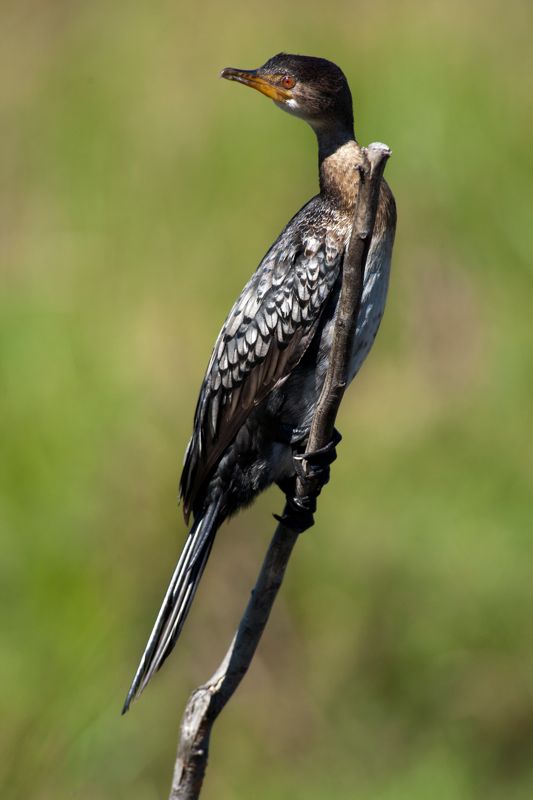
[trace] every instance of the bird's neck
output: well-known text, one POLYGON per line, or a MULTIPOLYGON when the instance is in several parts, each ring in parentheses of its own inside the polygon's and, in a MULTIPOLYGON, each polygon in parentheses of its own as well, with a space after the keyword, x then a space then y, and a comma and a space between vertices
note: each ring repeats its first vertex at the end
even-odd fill
POLYGON ((358 184, 355 173, 362 160, 361 150, 351 129, 326 129, 316 130, 319 150, 319 175, 321 195, 326 197, 342 207, 352 208, 355 200, 356 190, 358 184))

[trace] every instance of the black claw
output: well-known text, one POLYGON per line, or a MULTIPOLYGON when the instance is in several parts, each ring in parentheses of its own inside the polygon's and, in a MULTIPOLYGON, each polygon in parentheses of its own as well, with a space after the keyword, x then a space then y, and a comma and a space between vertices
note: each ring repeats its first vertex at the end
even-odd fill
MULTIPOLYGON (((297 455, 293 456, 295 473, 303 481, 310 479, 319 481, 323 486, 329 481, 330 473, 329 465, 321 466, 308 458, 308 454, 303 455, 297 455), (305 462, 307 463, 307 468, 302 464, 305 462)), ((335 456, 332 460, 333 460, 337 457, 335 456)))
POLYGON ((323 486, 329 481, 329 465, 337 459, 336 447, 342 439, 341 435, 335 428, 333 434, 331 441, 325 446, 314 451, 307 452, 302 454, 295 454, 293 457, 295 470, 299 478, 303 480, 307 479, 319 479, 323 486), (306 461, 307 467, 303 466, 306 461))
POLYGON ((297 533, 301 533, 308 529, 314 525, 314 512, 316 509, 316 499, 314 496, 302 497, 304 498, 287 497, 284 511, 282 515, 273 515, 276 520, 297 533))
POLYGON ((342 437, 335 428, 332 439, 326 446, 315 451, 293 455, 294 468, 297 476, 304 484, 310 481, 313 487, 304 497, 295 496, 295 478, 278 483, 286 496, 286 506, 282 516, 274 515, 274 518, 292 530, 300 533, 311 527, 314 523, 314 513, 316 509, 316 500, 325 484, 330 480, 330 464, 337 458, 336 445, 340 442, 342 437))

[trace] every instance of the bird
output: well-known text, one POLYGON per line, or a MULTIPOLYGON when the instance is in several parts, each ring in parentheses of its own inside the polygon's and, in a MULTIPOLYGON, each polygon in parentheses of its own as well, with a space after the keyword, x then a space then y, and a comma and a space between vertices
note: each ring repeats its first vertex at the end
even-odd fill
MULTIPOLYGON (((194 417, 193 432, 185 453, 180 492, 185 520, 191 527, 123 708, 124 714, 171 652, 182 629, 221 524, 275 483, 286 493, 292 518, 284 521, 298 531, 312 525, 313 497, 307 504, 295 496, 295 480, 329 362, 335 318, 340 293, 343 258, 349 242, 358 187, 356 172, 360 171, 365 157, 355 137, 352 97, 346 76, 336 64, 327 59, 281 52, 254 70, 224 68, 220 77, 255 89, 284 111, 307 122, 314 132, 318 143, 319 192, 292 217, 259 264, 230 311, 217 338, 201 387, 194 417)), ((382 179, 374 230, 367 260, 359 315, 351 349, 349 380, 356 375, 372 346, 385 309, 396 223, 396 205, 388 184, 382 179)), ((323 482, 327 481, 330 463, 335 457, 340 434, 316 458, 316 472, 323 471, 323 482)))

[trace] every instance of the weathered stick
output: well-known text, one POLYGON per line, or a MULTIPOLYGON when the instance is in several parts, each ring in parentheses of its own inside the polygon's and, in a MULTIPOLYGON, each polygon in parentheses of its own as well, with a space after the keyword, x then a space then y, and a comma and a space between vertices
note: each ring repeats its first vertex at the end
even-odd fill
MULTIPOLYGON (((188 702, 182 719, 179 745, 169 800, 195 800, 199 797, 207 764, 210 735, 214 722, 239 685, 249 667, 268 619, 292 551, 299 534, 279 523, 276 529, 248 604, 231 645, 218 669, 206 683, 194 690, 188 702)), ((331 442, 335 420, 347 383, 352 341, 355 331, 363 287, 365 266, 375 221, 382 175, 390 152, 386 145, 375 143, 366 148, 366 161, 359 173, 359 188, 357 196, 351 237, 343 265, 343 279, 331 353, 326 378, 313 420, 307 446, 309 453, 331 442)), ((297 483, 297 493, 303 497, 312 487, 310 478, 297 483)))

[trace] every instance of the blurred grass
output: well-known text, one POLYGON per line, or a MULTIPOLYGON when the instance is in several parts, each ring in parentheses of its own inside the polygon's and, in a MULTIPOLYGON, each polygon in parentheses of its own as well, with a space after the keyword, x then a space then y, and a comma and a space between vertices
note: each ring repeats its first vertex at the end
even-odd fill
POLYGON ((3 4, 0 29, 1 189, 0 393, 1 667, 0 791, 3 798, 153 798, 165 795, 174 753, 178 719, 187 693, 217 664, 244 604, 281 503, 274 491, 223 530, 179 649, 146 695, 125 719, 118 712, 184 534, 175 500, 181 455, 189 434, 196 395, 215 335, 232 301, 287 218, 316 190, 316 155, 312 134, 256 95, 216 80, 222 66, 255 66, 281 49, 330 57, 343 66, 353 90, 359 139, 389 142, 395 154, 387 170, 400 210, 389 308, 375 351, 342 406, 343 449, 314 528, 298 545, 279 603, 251 673, 215 731, 205 798, 363 798, 377 800, 530 798, 533 792, 532 459, 532 92, 531 5, 525 1, 331 3, 203 4, 200 10, 174 3, 28 2, 3 4))

